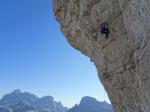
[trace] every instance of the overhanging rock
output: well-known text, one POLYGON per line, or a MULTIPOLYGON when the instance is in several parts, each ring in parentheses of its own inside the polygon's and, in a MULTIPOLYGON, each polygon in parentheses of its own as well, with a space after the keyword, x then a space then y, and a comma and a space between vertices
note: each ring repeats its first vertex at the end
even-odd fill
POLYGON ((150 0, 53 0, 54 11, 56 18, 59 22, 61 26, 62 31, 66 37, 69 43, 75 48, 79 50, 86 55, 95 63, 100 79, 104 86, 107 92, 113 106, 115 112, 150 112, 150 0), (109 39, 106 39, 105 35, 101 35, 100 30, 97 26, 106 21, 110 24, 110 32, 109 39))

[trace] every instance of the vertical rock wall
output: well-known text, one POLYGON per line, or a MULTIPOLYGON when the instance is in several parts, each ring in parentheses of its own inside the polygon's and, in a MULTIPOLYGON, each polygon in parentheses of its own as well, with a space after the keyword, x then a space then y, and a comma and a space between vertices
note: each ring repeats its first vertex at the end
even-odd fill
POLYGON ((150 112, 150 0, 53 0, 54 10, 55 15, 61 26, 62 31, 68 40, 71 45, 78 50, 80 50, 83 54, 87 55, 96 66, 100 79, 104 86, 107 92, 113 106, 115 112, 150 112), (105 21, 109 22, 110 26, 110 32, 109 39, 106 39, 105 35, 101 35, 100 31, 98 26, 105 21))

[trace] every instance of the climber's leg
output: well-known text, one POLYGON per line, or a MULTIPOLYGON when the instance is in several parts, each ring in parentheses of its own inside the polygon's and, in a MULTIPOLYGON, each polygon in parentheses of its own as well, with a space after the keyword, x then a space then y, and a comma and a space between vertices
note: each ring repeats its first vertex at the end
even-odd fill
POLYGON ((108 39, 109 33, 106 33, 106 39, 108 39))
POLYGON ((107 28, 105 32, 106 36, 106 39, 108 39, 109 33, 110 33, 108 29, 107 28))

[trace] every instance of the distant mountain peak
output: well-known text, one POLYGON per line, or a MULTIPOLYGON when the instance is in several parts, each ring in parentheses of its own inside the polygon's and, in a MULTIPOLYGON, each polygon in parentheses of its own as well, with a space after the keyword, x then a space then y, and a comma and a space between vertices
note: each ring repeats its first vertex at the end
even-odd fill
MULTIPOLYGON (((60 104, 54 100, 55 99, 51 96, 45 96, 41 98, 40 98, 33 94, 28 92, 21 92, 21 90, 19 89, 17 89, 12 92, 3 96, 3 97, 0 101, 0 106, 4 107, 5 108, 1 108, 0 112, 4 112, 2 111, 1 110, 7 110, 5 109, 10 108, 15 112, 66 112, 66 107, 65 107, 61 104, 60 104)), ((3 111, 5 112, 7 111, 3 111)))
POLYGON ((89 96, 86 96, 82 98, 80 102, 80 104, 85 103, 98 102, 97 99, 89 96))
POLYGON ((17 89, 15 90, 10 94, 21 94, 22 93, 20 89, 17 89))
POLYGON ((98 100, 96 98, 89 96, 85 96, 81 99, 84 100, 98 100))
POLYGON ((111 105, 105 102, 101 102, 99 101, 95 98, 88 96, 86 96, 82 98, 78 106, 77 103, 74 107, 70 108, 67 112, 112 112, 112 108, 111 105))

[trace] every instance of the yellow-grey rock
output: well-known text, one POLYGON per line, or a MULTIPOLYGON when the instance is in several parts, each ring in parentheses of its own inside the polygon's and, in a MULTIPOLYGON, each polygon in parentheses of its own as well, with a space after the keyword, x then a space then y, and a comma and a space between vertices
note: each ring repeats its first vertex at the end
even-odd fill
POLYGON ((113 106, 115 112, 150 112, 150 0, 53 0, 54 11, 55 15, 61 26, 62 31, 68 40, 69 43, 75 48, 79 50, 84 54, 88 56, 93 61, 96 66, 100 79, 104 86, 107 92, 113 106), (98 26, 105 21, 109 22, 110 26, 110 32, 109 39, 106 39, 105 35, 101 35, 100 30, 98 26))

